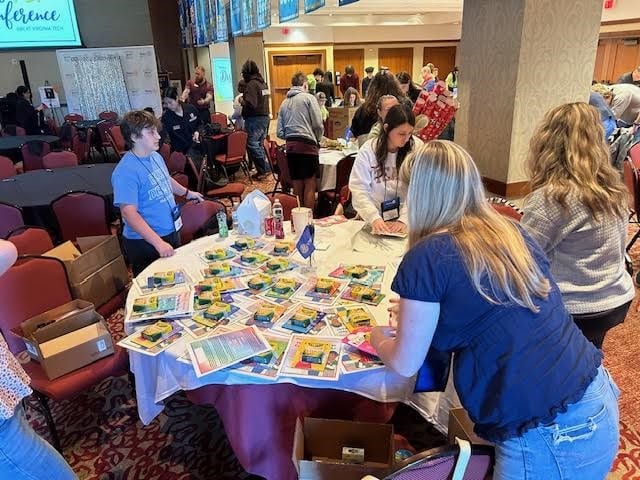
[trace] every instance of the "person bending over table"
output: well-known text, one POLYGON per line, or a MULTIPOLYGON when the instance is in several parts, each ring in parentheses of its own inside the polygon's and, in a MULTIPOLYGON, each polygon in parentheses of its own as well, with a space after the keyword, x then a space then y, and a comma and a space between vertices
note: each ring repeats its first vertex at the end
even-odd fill
POLYGON ((198 128, 201 124, 197 109, 191 105, 181 102, 178 98, 178 90, 174 87, 169 87, 163 91, 163 105, 165 108, 161 118, 162 126, 171 143, 171 151, 176 151, 187 154, 192 147, 194 142, 199 142, 199 136, 198 128))
POLYGON ((349 180, 349 188, 351 192, 353 206, 363 220, 371 225, 374 232, 381 233, 401 233, 406 231, 407 218, 406 194, 408 185, 399 179, 400 168, 407 157, 414 149, 423 144, 420 140, 412 137, 415 118, 410 108, 404 105, 396 105, 389 109, 379 137, 366 141, 358 151, 349 180))
POLYGON ((191 201, 199 202, 204 199, 200 193, 191 191, 178 183, 171 177, 161 156, 157 153, 160 137, 158 133, 159 122, 153 115, 144 111, 132 111, 125 114, 121 123, 121 129, 128 151, 119 162, 112 175, 112 181, 114 196, 114 205, 120 209, 124 224, 123 235, 123 245, 135 277, 158 257, 169 257, 180 244, 179 230, 182 225, 179 208, 176 204, 174 195, 183 197, 191 201))
MULTIPOLYGON (((403 376, 411 377, 421 368, 430 347, 445 352, 455 352, 453 373, 456 387, 462 403, 475 423, 475 433, 495 444, 496 456, 494 479, 604 479, 618 451, 618 390, 602 363, 602 353, 584 337, 563 305, 561 293, 551 274, 549 262, 535 240, 514 222, 500 215, 487 203, 480 173, 469 154, 459 146, 450 141, 432 141, 420 148, 413 159, 408 190, 409 216, 409 250, 402 260, 391 287, 400 297, 389 309, 397 327, 374 327, 370 341, 385 364, 403 376)), ((408 176, 408 165, 402 172, 403 178, 408 176)))
POLYGON ((561 291, 565 305, 586 337, 601 349, 607 330, 623 322, 635 294, 632 278, 626 271, 624 257, 628 221, 627 190, 617 169, 612 166, 598 111, 584 102, 561 105, 548 112, 532 137, 527 162, 532 193, 526 198, 522 226, 539 244, 550 259, 551 269, 561 291))
MULTIPOLYGON (((0 478, 18 480, 53 478, 60 480, 77 479, 77 477, 64 459, 48 442, 44 440, 34 431, 25 418, 21 401, 32 393, 29 377, 9 350, 4 338, 0 334, 0 478)), ((0 240, 0 275, 4 274, 17 259, 17 249, 11 242, 0 240)))

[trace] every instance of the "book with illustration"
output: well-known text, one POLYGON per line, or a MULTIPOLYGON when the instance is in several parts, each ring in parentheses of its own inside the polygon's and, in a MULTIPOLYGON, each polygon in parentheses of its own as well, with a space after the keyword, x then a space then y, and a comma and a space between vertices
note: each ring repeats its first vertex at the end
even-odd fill
POLYGON ((354 264, 340 264, 340 266, 328 275, 331 277, 347 280, 352 284, 364 285, 375 289, 380 290, 385 270, 385 266, 362 265, 354 264))
POLYGON ((233 264, 227 261, 222 261, 218 262, 214 262, 208 263, 206 267, 202 270, 202 274, 205 279, 212 278, 233 278, 247 275, 248 271, 241 267, 233 264))
POLYGON ((333 305, 340 295, 348 286, 348 282, 328 277, 316 277, 314 276, 306 279, 301 287, 295 294, 295 299, 305 302, 311 302, 325 306, 329 306, 333 305))
POLYGON ((267 262, 271 257, 257 250, 245 250, 240 253, 237 257, 232 260, 235 264, 248 269, 256 269, 267 262))
POLYGON ((243 278, 226 278, 213 277, 209 278, 206 278, 195 285, 195 290, 196 294, 200 294, 201 292, 212 291, 223 293, 230 293, 245 290, 249 288, 243 278))
POLYGON ((226 325, 243 320, 250 316, 250 313, 239 305, 232 303, 228 303, 221 301, 215 301, 205 309, 197 312, 193 314, 192 319, 195 322, 206 327, 213 328, 222 325, 226 325))
POLYGON ((297 262, 294 261, 289 258, 279 257, 273 257, 259 267, 261 271, 267 274, 274 275, 293 270, 299 268, 301 265, 297 262))
POLYGON ((256 327, 246 327, 241 329, 227 332, 195 340, 187 344, 187 350, 196 375, 200 377, 235 364, 241 361, 271 351, 271 346, 256 327))
POLYGON ((385 296, 377 289, 364 285, 350 284, 343 292, 340 296, 341 299, 350 301, 363 303, 376 306, 381 303, 385 296))
POLYGON ((282 276, 274 281, 271 286, 259 295, 268 300, 277 302, 278 303, 283 303, 290 300, 300 287, 302 286, 303 282, 301 278, 296 277, 282 276))
POLYGON ((293 377, 312 378, 320 380, 337 381, 340 373, 338 364, 342 345, 339 338, 325 337, 310 337, 306 335, 293 334, 289 341, 280 370, 280 375, 293 377))
POLYGON ((150 275, 140 275, 136 278, 135 282, 141 294, 145 295, 166 289, 191 283, 192 281, 186 271, 182 269, 178 269, 174 270, 155 272, 150 275))
POLYGON ((216 262, 220 262, 234 258, 236 255, 236 251, 228 248, 215 248, 202 251, 197 253, 198 257, 206 263, 216 262))
POLYGON ((270 332, 263 332, 263 335, 271 347, 271 351, 249 358, 229 367, 228 370, 251 376, 270 379, 275 379, 278 375, 282 360, 289 341, 289 337, 276 335, 270 332))
POLYGON ((250 314, 241 321, 246 325, 254 325, 261 328, 270 329, 277 323, 290 305, 289 303, 281 304, 276 303, 261 299, 246 307, 250 314))
POLYGON ((343 374, 350 374, 359 372, 385 368, 384 363, 376 356, 368 354, 349 345, 343 345, 340 369, 343 374))
POLYGON ((314 225, 320 227, 326 227, 343 223, 347 222, 349 220, 343 215, 332 215, 322 218, 313 220, 314 225))
POLYGON ((264 252, 272 256, 277 257, 287 257, 291 255, 295 250, 295 246, 294 242, 285 240, 276 240, 272 242, 269 242, 265 248, 264 247, 264 252))
POLYGON ((119 341, 118 344, 124 348, 151 356, 156 356, 168 348, 187 333, 182 324, 176 321, 160 320, 149 325, 139 328, 132 334, 119 341))
POLYGON ((377 325, 374 317, 366 306, 356 305, 342 305, 335 308, 335 311, 328 316, 328 321, 335 336, 345 337, 360 328, 367 327, 373 327, 377 325))
POLYGON ((296 304, 286 312, 273 327, 273 329, 287 334, 296 333, 316 335, 325 329, 327 325, 325 319, 326 313, 318 308, 310 305, 296 304))
POLYGON ((238 252, 243 252, 251 250, 256 250, 265 247, 265 241, 259 240, 249 237, 239 237, 235 242, 230 245, 231 248, 238 252))
POLYGON ((193 312, 193 291, 189 290, 183 290, 170 293, 159 293, 135 298, 131 308, 127 310, 126 322, 165 318, 172 318, 186 316, 193 312))

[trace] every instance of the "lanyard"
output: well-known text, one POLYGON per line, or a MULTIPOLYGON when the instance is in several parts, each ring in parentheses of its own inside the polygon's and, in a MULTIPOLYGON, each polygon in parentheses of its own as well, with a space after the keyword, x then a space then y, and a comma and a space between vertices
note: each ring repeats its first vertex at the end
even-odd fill
MULTIPOLYGON (((144 164, 143 160, 134 153, 132 149, 130 152, 138 159, 141 164, 149 174, 153 181, 162 193, 163 197, 167 202, 173 216, 173 209, 170 204, 170 200, 164 190, 155 176, 148 167, 144 164)), ((157 168, 157 165, 151 155, 149 158, 153 166, 157 168)))

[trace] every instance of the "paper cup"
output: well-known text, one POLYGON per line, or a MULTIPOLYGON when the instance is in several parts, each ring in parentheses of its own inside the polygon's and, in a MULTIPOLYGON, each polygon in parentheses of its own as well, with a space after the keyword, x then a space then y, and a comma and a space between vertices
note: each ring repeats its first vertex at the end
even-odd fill
POLYGON ((297 234, 301 234, 305 227, 311 223, 313 218, 311 209, 304 207, 297 207, 292 209, 291 213, 292 217, 292 225, 294 230, 297 234))

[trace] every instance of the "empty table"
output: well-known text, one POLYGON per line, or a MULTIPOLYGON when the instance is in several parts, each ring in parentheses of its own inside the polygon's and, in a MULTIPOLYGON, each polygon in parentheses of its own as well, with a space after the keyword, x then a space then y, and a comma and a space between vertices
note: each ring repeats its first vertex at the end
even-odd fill
POLYGON ((26 135, 22 136, 8 136, 0 137, 0 151, 19 149, 26 143, 32 141, 41 141, 47 143, 53 143, 59 141, 60 138, 58 136, 48 135, 26 135))

